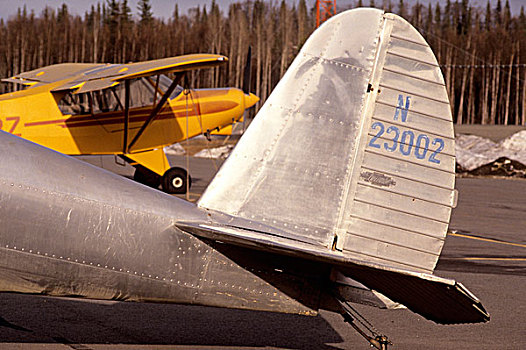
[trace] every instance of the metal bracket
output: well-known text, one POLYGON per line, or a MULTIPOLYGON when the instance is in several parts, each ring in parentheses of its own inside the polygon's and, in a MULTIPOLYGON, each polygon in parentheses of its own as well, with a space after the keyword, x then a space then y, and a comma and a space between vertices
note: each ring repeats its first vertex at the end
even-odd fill
POLYGON ((382 334, 378 334, 373 326, 368 321, 346 302, 335 296, 342 309, 341 313, 343 317, 345 322, 349 323, 358 333, 368 341, 371 346, 379 350, 387 350, 389 345, 393 345, 391 341, 388 338, 388 337, 382 334), (353 315, 361 318, 365 321, 363 322, 358 319, 357 321, 361 323, 362 327, 369 331, 372 336, 368 335, 355 321, 356 320, 353 315), (368 323, 371 327, 367 327, 368 323))
POLYGON ((126 166, 127 163, 126 162, 120 155, 114 155, 114 159, 115 163, 116 164, 120 166, 126 166))

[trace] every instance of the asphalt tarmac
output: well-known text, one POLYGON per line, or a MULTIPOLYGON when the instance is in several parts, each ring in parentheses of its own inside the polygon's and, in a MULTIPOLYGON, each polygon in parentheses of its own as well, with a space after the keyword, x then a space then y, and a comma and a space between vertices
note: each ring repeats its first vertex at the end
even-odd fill
MULTIPOLYGON (((65 349, 88 350, 117 349, 368 349, 370 345, 336 314, 322 311, 318 317, 312 317, 196 306, 97 301, 3 293, 0 297, 0 349, 65 349)), ((526 180, 518 180, 483 178, 458 178, 459 202, 453 213, 450 228, 452 232, 448 237, 435 274, 460 281, 481 299, 492 320, 487 324, 449 326, 437 325, 407 310, 382 310, 360 305, 355 306, 380 332, 386 334, 393 343, 392 349, 526 349, 526 343, 526 206, 526 180)), ((195 201, 213 176, 219 162, 208 159, 189 158, 193 185, 189 199, 195 201)), ((170 157, 172 165, 186 166, 185 157, 170 157)))

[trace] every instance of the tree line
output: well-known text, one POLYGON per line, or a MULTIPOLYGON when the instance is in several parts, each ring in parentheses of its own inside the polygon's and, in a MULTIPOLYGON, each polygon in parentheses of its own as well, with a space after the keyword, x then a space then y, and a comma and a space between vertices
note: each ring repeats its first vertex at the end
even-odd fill
MULTIPOLYGON (((20 7, 15 15, 0 23, 0 77, 8 77, 47 65, 65 62, 90 62, 121 63, 146 60, 199 52, 224 54, 230 58, 225 66, 192 74, 189 80, 192 87, 242 86, 248 48, 252 46, 251 73, 251 90, 264 102, 315 27, 316 9, 308 7, 305 0, 298 0, 291 4, 284 1, 247 0, 232 4, 223 12, 214 0, 208 6, 191 8, 187 14, 180 14, 177 3, 168 19, 154 18, 149 0, 141 0, 134 12, 126 1, 108 0, 94 5, 83 15, 72 14, 65 3, 57 9, 47 7, 39 15, 20 7)), ((526 125, 526 16, 522 7, 519 15, 511 13, 508 0, 481 8, 470 5, 468 0, 440 2, 426 6, 418 3, 410 6, 402 1, 359 1, 338 11, 353 7, 371 6, 396 13, 410 21, 429 42, 435 53, 443 71, 455 121, 459 124, 509 124, 526 125)), ((0 92, 11 91, 14 87, 2 83, 0 92)))

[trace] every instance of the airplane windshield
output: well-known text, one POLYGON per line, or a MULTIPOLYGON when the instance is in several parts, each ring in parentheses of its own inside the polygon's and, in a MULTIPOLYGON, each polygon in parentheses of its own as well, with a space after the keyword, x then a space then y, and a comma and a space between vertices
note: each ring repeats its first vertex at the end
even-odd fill
MULTIPOLYGON (((160 75, 159 83, 159 87, 163 92, 167 91, 173 80, 166 76, 167 75, 161 74, 163 75, 160 75)), ((184 89, 182 86, 178 85, 177 86, 172 94, 171 93, 170 99, 172 99, 178 96, 184 89)))
MULTIPOLYGON (((120 84, 114 87, 102 90, 89 92, 78 94, 67 93, 59 102, 58 106, 61 112, 65 115, 91 114, 90 109, 90 104, 93 109, 93 114, 120 111, 124 110, 125 98, 124 84, 120 84)), ((130 108, 136 108, 154 105, 154 100, 158 103, 161 97, 173 81, 165 75, 160 75, 157 94, 155 94, 156 78, 150 77, 146 77, 130 80, 130 99, 129 104, 130 108)), ((169 98, 172 99, 176 97, 184 90, 179 84, 169 98)))

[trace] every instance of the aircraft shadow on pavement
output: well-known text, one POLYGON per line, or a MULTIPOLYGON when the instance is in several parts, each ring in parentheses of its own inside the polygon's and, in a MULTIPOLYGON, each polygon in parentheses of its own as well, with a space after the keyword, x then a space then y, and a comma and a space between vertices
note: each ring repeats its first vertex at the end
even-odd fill
MULTIPOLYGON (((500 258, 500 256, 486 255, 485 256, 481 256, 481 261, 476 261, 464 260, 461 258, 447 257, 441 257, 438 262, 436 269, 438 271, 466 272, 473 273, 494 274, 520 276, 526 276, 526 265, 518 263, 513 264, 513 262, 504 264, 498 261, 491 260, 500 258), (487 258, 487 261, 482 260, 483 258, 487 258)), ((518 256, 507 256, 507 258, 512 259, 522 260, 526 257, 523 254, 518 256)))
POLYGON ((320 316, 315 317, 186 305, 123 302, 93 301, 70 298, 58 298, 10 293, 0 293, 0 343, 56 343, 70 345, 109 344, 184 345, 209 346, 274 347, 296 349, 314 348, 319 349, 338 349, 327 344, 336 344, 344 341, 325 319, 320 316))

